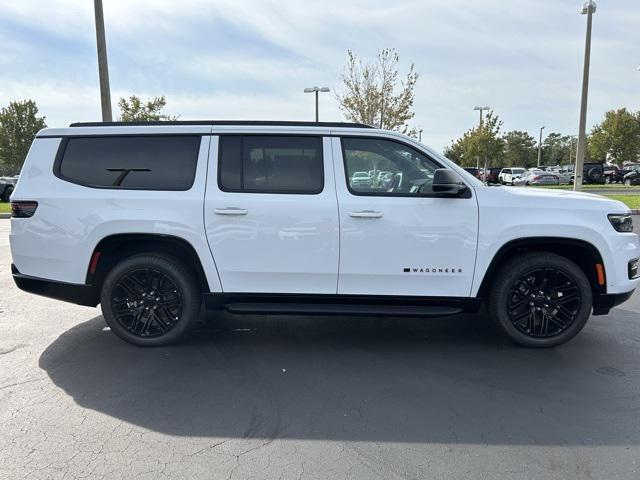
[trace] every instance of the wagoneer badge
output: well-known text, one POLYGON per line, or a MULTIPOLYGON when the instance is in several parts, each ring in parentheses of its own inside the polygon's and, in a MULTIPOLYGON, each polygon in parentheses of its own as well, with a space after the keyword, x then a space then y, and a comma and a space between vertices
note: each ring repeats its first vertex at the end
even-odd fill
POLYGON ((463 270, 460 268, 442 268, 438 267, 434 268, 414 267, 406 267, 403 269, 404 273, 442 273, 449 274, 462 273, 463 270))

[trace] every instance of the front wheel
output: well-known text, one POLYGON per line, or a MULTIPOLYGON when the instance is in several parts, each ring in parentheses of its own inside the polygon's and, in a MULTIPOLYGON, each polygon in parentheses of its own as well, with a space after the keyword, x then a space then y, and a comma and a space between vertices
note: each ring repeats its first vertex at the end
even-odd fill
POLYGON ((115 334, 127 342, 141 346, 160 346, 174 343, 184 338, 193 328, 197 322, 200 309, 200 297, 198 285, 191 271, 181 262, 169 256, 158 254, 141 254, 125 259, 112 268, 105 279, 101 291, 101 307, 105 320, 115 334))
POLYGON ((592 306, 592 292, 590 284, 584 272, 574 263, 564 257, 549 252, 532 252, 516 257, 502 267, 496 276, 497 280, 489 297, 489 309, 494 320, 503 332, 514 342, 520 345, 530 347, 553 347, 568 341, 579 333, 589 318, 592 306))

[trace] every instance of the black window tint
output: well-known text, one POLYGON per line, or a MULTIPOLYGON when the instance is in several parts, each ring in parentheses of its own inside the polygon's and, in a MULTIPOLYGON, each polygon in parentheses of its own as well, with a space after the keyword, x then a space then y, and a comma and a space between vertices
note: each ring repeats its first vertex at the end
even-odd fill
POLYGON ((169 190, 188 190, 193 185, 201 139, 201 136, 122 136, 114 137, 77 137, 68 139, 59 168, 59 175, 65 179, 88 186, 128 189, 169 190))
POLYGON ((225 190, 259 193, 289 193, 312 194, 320 193, 323 188, 323 172, 322 139, 318 137, 290 136, 225 136, 221 138, 219 179, 221 188, 225 190))
POLYGON ((236 191, 240 190, 241 184, 241 156, 242 136, 224 136, 220 138, 220 184, 223 189, 236 191))

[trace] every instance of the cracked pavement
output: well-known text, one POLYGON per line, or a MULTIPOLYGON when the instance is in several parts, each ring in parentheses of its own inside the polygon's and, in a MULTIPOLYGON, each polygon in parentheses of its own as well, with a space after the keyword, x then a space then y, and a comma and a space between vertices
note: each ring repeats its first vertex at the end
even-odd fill
POLYGON ((106 329, 99 310, 71 305, 19 292, 10 277, 9 220, 0 221, 0 479, 152 478, 261 479, 413 479, 640 478, 640 293, 606 317, 593 317, 580 335, 566 346, 546 351, 517 348, 499 336, 482 314, 435 320, 207 315, 209 323, 182 345, 146 350, 125 344, 106 329))

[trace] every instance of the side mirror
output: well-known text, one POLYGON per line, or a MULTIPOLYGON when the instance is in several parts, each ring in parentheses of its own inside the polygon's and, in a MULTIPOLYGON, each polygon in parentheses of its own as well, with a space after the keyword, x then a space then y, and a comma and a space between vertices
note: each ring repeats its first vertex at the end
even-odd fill
POLYGON ((461 182, 460 177, 453 170, 445 169, 437 169, 434 174, 432 186, 433 191, 437 196, 446 197, 459 197, 468 193, 468 188, 465 184, 461 182))

